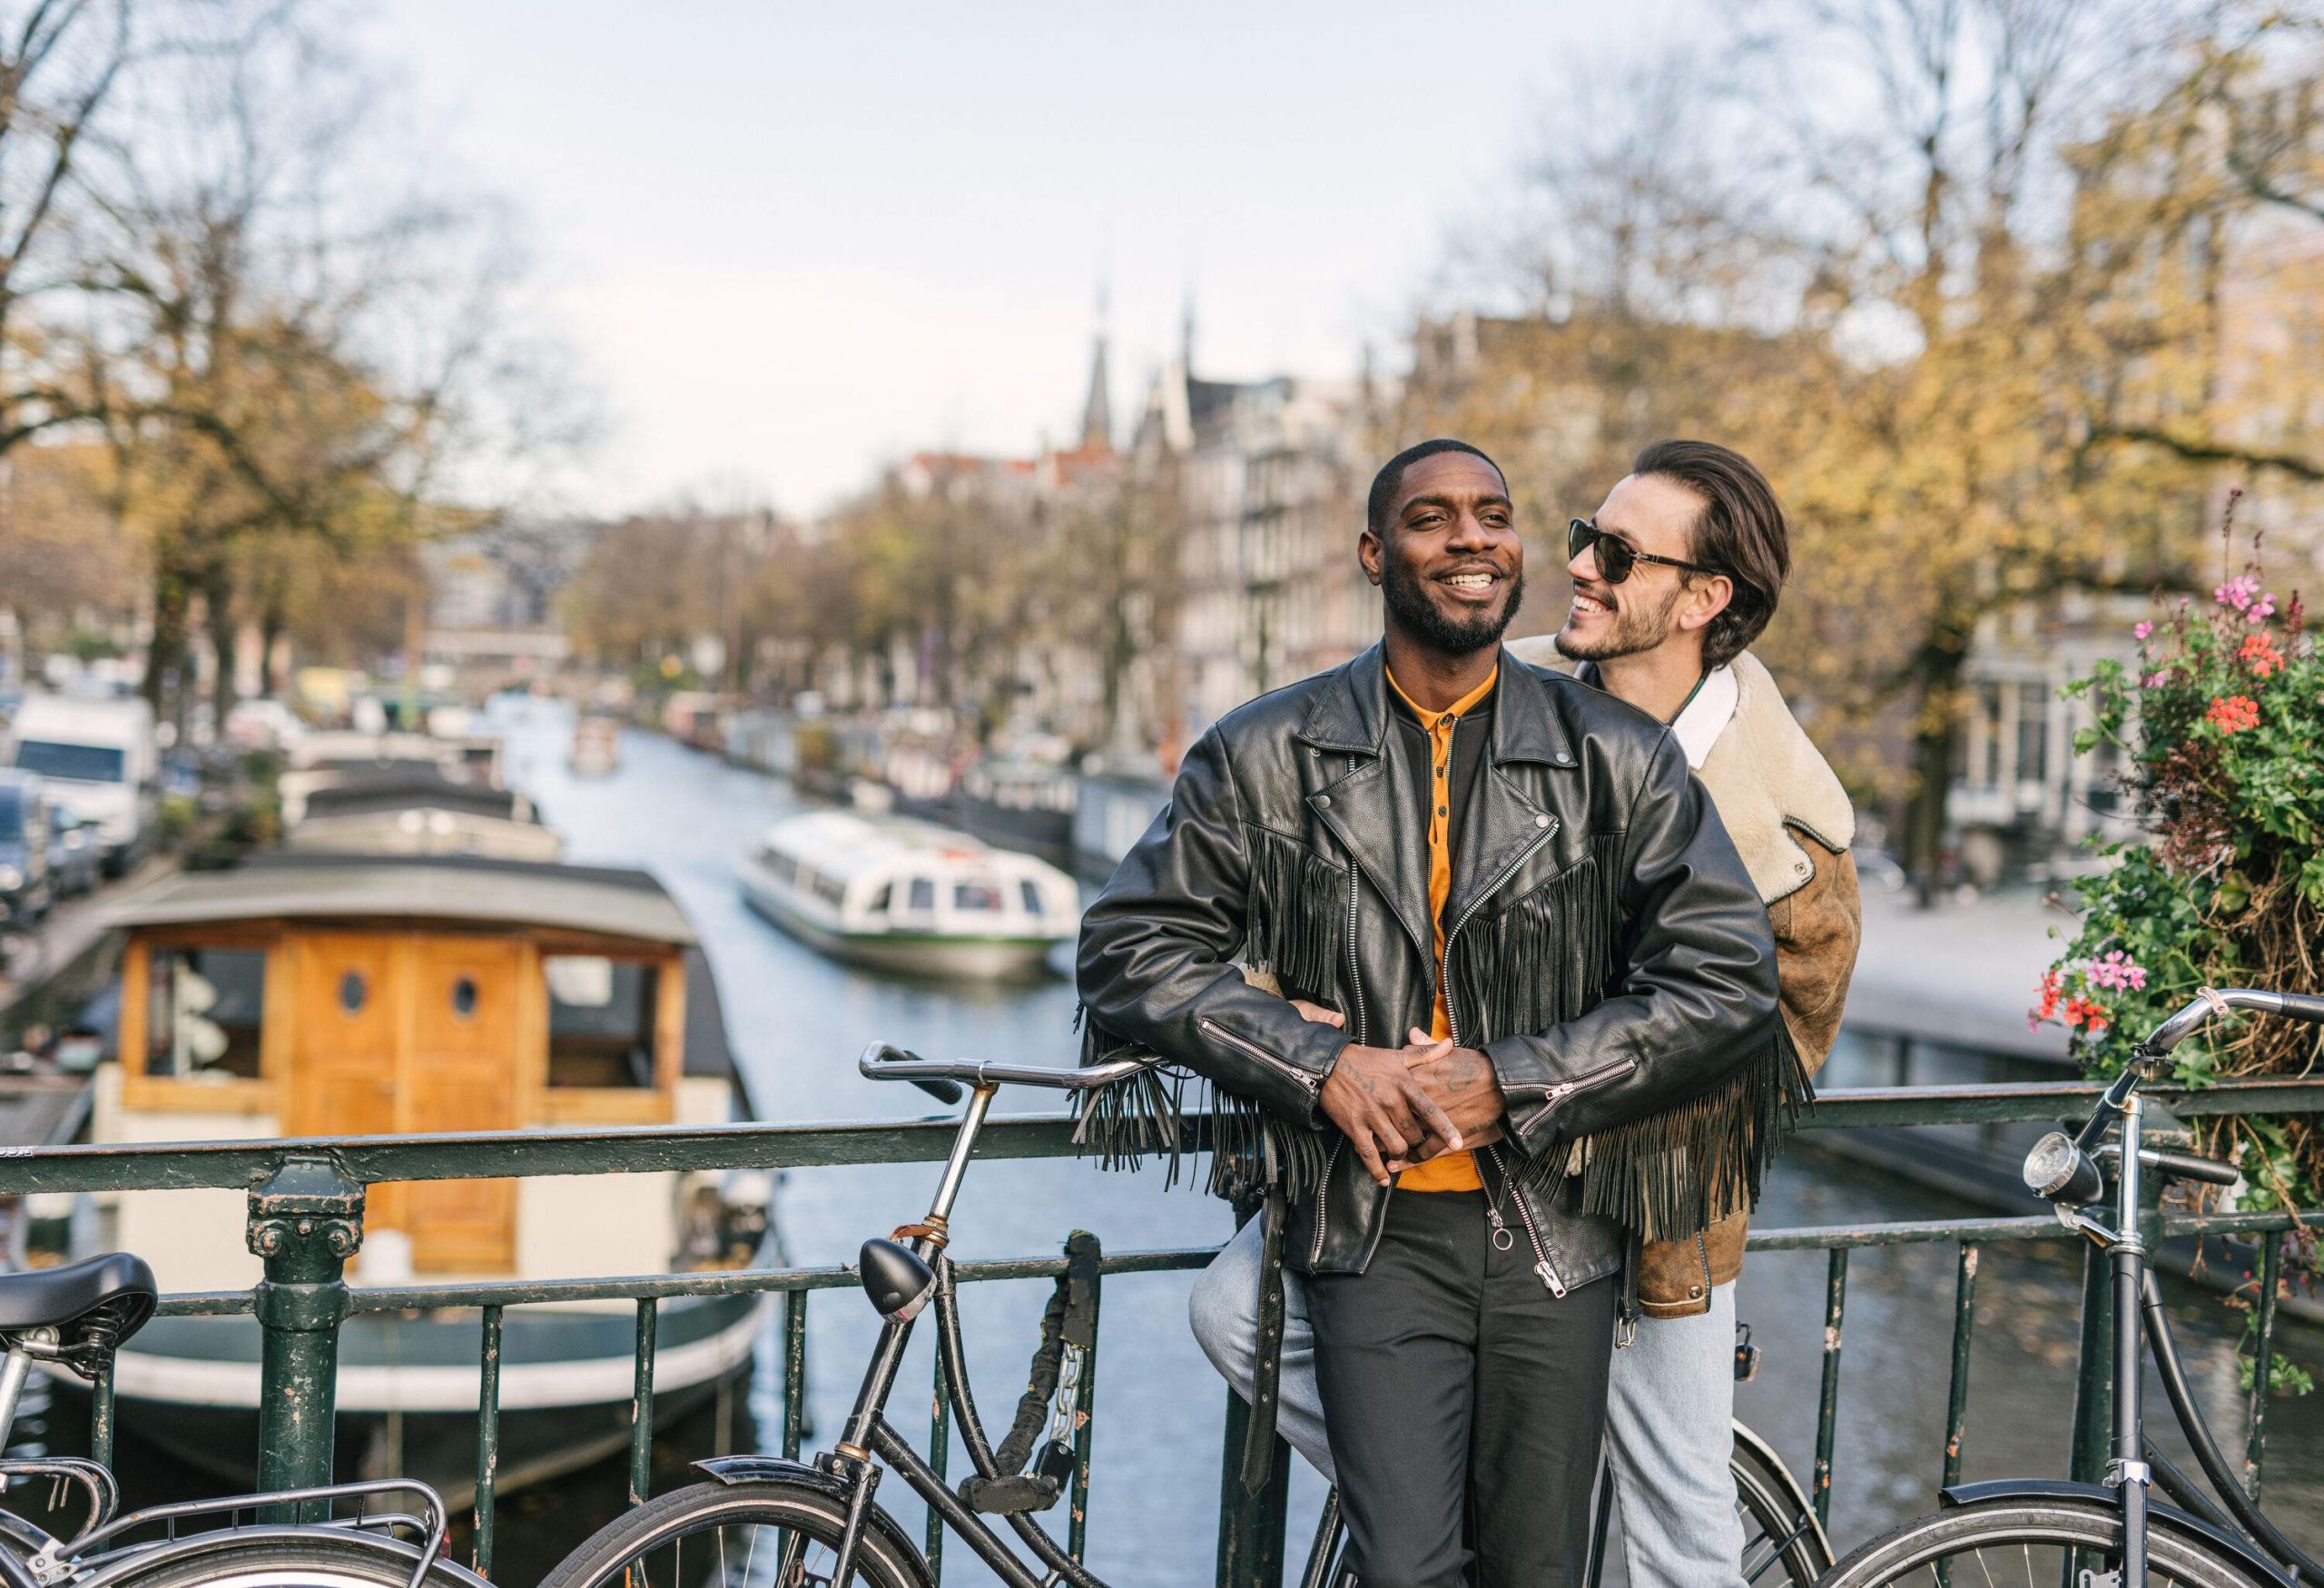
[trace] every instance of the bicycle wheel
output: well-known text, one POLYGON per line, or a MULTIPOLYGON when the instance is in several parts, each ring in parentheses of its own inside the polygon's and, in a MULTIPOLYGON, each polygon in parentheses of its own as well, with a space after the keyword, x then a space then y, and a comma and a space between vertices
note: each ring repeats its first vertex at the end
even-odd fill
MULTIPOLYGON (((324 1532, 297 1534, 275 1532, 243 1542, 215 1542, 202 1535, 137 1548, 115 1557, 97 1556, 88 1563, 93 1574, 109 1588, 409 1588, 418 1555, 410 1547, 324 1532)), ((478 1578, 441 1559, 430 1567, 427 1588, 478 1588, 478 1578)))
MULTIPOLYGON (((806 1483, 780 1480, 744 1484, 704 1483, 675 1491, 629 1511, 583 1543, 545 1579, 540 1588, 828 1588, 845 1518, 844 1504, 824 1490, 806 1483)), ((875 1508, 864 1530, 851 1581, 881 1588, 933 1588, 925 1563, 887 1514, 875 1508)))
MULTIPOLYGON (((2119 1574, 2120 1516, 2101 1504, 2063 1499, 2055 1501, 1998 1501, 1938 1513, 1907 1524, 1851 1553, 1824 1581, 1823 1588, 1883 1588, 1889 1584, 1990 1584, 2043 1588, 2112 1580, 2110 1570, 2119 1574)), ((2267 1588, 2269 1580, 2250 1573, 2207 1544, 2156 1518, 2150 1531, 2148 1581, 2152 1588, 2267 1588)))
POLYGON ((1834 1563, 1829 1544, 1799 1488, 1774 1455, 1739 1430, 1729 1465, 1735 1480, 1745 1539, 1741 1561, 1744 1582, 1756 1585, 1793 1584, 1802 1588, 1816 1583, 1834 1563))

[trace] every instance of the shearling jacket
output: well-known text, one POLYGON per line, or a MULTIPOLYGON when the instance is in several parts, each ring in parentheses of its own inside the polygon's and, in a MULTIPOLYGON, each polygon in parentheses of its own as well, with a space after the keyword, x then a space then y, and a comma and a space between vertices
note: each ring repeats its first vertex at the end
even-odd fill
MULTIPOLYGON (((1766 666, 1747 653, 1730 664, 1738 687, 1737 705, 1697 771, 1766 905, 1777 948, 1781 1011, 1801 1060, 1811 1075, 1820 1068, 1835 1041, 1860 940, 1860 902, 1853 856, 1854 809, 1837 776, 1789 711, 1766 666)), ((1656 1318, 1690 1316, 1709 1310, 1711 1287, 1731 1281, 1741 1272, 1748 1215, 1738 1210, 1692 1238, 1649 1243, 1642 1256, 1638 1289, 1642 1312, 1656 1318)), ((1511 654, 1545 666, 1559 661, 1553 643, 1543 637, 1513 642, 1511 654)))
POLYGON ((1752 1203, 1773 1138, 1807 1085, 1776 1005, 1774 945, 1765 907, 1669 732, 1610 695, 1504 655, 1491 738, 1455 864, 1442 967, 1433 962, 1423 825, 1389 722, 1381 646, 1347 664, 1249 703, 1223 719, 1188 753, 1167 805, 1085 914, 1077 964, 1089 1060, 1144 1050, 1164 1062, 1090 1103, 1083 1139, 1115 1158, 1179 1141, 1177 1072, 1213 1083, 1215 1172, 1274 1183, 1287 1201, 1284 1259, 1300 1272, 1361 1272, 1378 1241, 1391 1190, 1374 1183, 1316 1101, 1324 1080, 1350 1041, 1393 1047, 1428 1017, 1441 971, 1456 1041, 1484 1051, 1502 1086, 1519 1210, 1540 1246, 1544 1281, 1559 1291, 1620 1267, 1622 1230, 1685 1238, 1752 1203), (1237 962, 1270 973, 1284 993, 1343 1011, 1345 1030, 1306 1021, 1285 1001, 1247 983, 1237 962), (1580 1174, 1568 1173, 1573 1141, 1590 1140, 1580 1174))

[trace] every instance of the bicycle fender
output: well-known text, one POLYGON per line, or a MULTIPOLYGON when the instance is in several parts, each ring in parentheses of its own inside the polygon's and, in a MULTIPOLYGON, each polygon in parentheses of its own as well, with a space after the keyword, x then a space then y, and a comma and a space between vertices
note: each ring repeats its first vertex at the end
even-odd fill
MULTIPOLYGON (((788 1483, 812 1489, 844 1505, 851 1495, 846 1479, 796 1460, 762 1455, 734 1455, 695 1462, 694 1467, 723 1484, 738 1486, 759 1483, 788 1483)), ((884 1506, 875 1501, 868 1507, 867 1524, 879 1532, 908 1561, 921 1562, 921 1551, 884 1506)))
MULTIPOLYGON (((352 1528, 285 1524, 227 1528, 106 1552, 89 1558, 89 1570, 74 1579, 84 1588, 102 1588, 113 1579, 140 1572, 158 1563, 271 1540, 303 1541, 325 1531, 336 1541, 353 1542, 394 1562, 408 1577, 419 1563, 419 1548, 405 1541, 356 1532, 352 1528)), ((489 1588, 483 1579, 442 1554, 428 1567, 431 1580, 440 1572, 465 1588, 489 1588)))
POLYGON ((1817 1516, 1807 1493, 1770 1445, 1739 1420, 1732 1421, 1733 1435, 1737 1443, 1753 1450, 1768 1471, 1780 1478, 1787 1496, 1797 1509, 1797 1515, 1811 1526, 1827 1559, 1836 1558, 1824 1525, 1817 1516))
POLYGON ((846 1489, 843 1481, 802 1461, 763 1455, 738 1454, 702 1460, 693 1464, 694 1468, 724 1484, 737 1484, 758 1482, 791 1481, 803 1484, 837 1497, 845 1498, 846 1489))
MULTIPOLYGON (((1940 1491, 1940 1507, 1949 1510, 1994 1502, 2034 1500, 2079 1500, 2104 1509, 2119 1510, 2120 1499, 2116 1491, 2106 1486, 2051 1479, 2005 1478, 1957 1485, 1940 1491)), ((2150 1498, 2147 1509, 2151 1525, 2166 1526, 2198 1539, 2263 1581, 2290 1587, 2293 1582, 2276 1563, 2240 1534, 2221 1530, 2202 1518, 2150 1498)))

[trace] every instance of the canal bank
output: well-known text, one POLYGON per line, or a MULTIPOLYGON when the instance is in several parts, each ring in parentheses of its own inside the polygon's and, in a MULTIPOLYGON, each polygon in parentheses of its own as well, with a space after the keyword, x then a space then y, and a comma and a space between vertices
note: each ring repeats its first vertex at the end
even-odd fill
MULTIPOLYGON (((852 1057, 872 1039, 946 1054, 1069 1062, 1074 998, 1064 977, 1016 989, 953 989, 890 981, 827 962, 751 915, 733 883, 731 863, 771 821, 800 807, 784 784, 645 733, 625 735, 619 774, 582 781, 565 767, 570 716, 546 703, 511 699, 495 715, 508 737, 510 775, 568 838, 576 859, 647 865, 680 899, 715 962, 737 1057, 769 1117, 787 1121, 919 1117, 930 1110, 921 1095, 856 1077, 852 1057)), ((1185 1324, 1189 1276, 1155 1275, 1120 1280, 1107 1295, 1107 1376, 1099 1398, 1089 1533, 1095 1566, 1118 1584, 1177 1584, 1207 1577, 1225 1397, 1185 1324)), ((1833 1510, 1836 1543, 1856 1541, 1931 1504, 1941 1463, 1953 1271, 1950 1248, 1857 1253, 1853 1267, 1833 1510)), ((2066 1246, 1987 1252, 1964 1466, 1971 1477, 2063 1471, 2070 1421, 2080 1266, 2066 1246)), ((1051 1253, 1074 1225, 1098 1231, 1111 1252, 1222 1241, 1230 1223, 1222 1206, 1158 1180, 1056 1161, 993 1163, 970 1179, 957 1225, 963 1258, 1051 1253)), ((1801 1474, 1812 1465, 1822 1338, 1823 1259, 1804 1253, 1757 1256, 1742 1280, 1741 1308, 1766 1356, 1759 1379, 1740 1388, 1738 1407, 1801 1474)), ((852 1260, 857 1244, 924 1208, 931 1178, 925 1167, 864 1166, 788 1174, 777 1203, 792 1258, 803 1265, 852 1260)), ((1759 1228, 1967 1216, 1985 1210, 1806 1148, 1778 1168, 1759 1228)), ((976 1286, 963 1297, 973 1371, 994 1415, 1020 1385, 1046 1286, 976 1286)), ((2269 1494, 2304 1541, 2324 1545, 2324 1409, 2313 1396, 2271 1407, 2269 1494)), ((817 1298, 808 1324, 812 1411, 826 1432, 842 1416, 875 1320, 857 1298, 838 1294, 817 1298)), ((2178 1292, 2178 1312, 2207 1410, 2227 1430, 2242 1426, 2233 1349, 2241 1319, 2201 1293, 2178 1292)), ((2295 1325, 2279 1349, 2310 1368, 2324 1366, 2324 1336, 2295 1325)), ((1295 1477, 1293 1537, 1322 1495, 1304 1468, 1295 1477)), ((755 1383, 762 1427, 776 1415, 769 1339, 755 1383)), ((905 1367, 905 1383, 928 1382, 924 1343, 905 1367)), ((948 1578, 980 1581, 973 1562, 948 1561, 948 1578)), ((916 1534, 920 1510, 899 1491, 896 1509, 916 1534)), ((1003 1109, 1034 1110, 1042 1100, 1002 1098, 1003 1109)))

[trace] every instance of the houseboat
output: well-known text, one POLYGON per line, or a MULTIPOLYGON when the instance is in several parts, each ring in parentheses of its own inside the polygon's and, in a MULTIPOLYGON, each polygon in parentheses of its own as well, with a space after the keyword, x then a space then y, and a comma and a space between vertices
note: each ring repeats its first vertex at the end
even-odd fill
MULTIPOLYGON (((114 1056, 99 1069, 89 1139, 113 1142, 722 1122, 749 1112, 726 1047, 716 992, 696 938, 673 900, 645 873, 464 854, 291 852, 259 857, 230 871, 175 875, 122 902, 113 919, 125 934, 114 1056)), ((765 1177, 656 1175, 379 1184, 369 1189, 364 1241, 349 1275, 356 1287, 427 1279, 549 1278, 749 1265, 768 1230, 765 1177)), ((343 1328, 338 1395, 342 1475, 407 1473, 463 1495, 472 1483, 479 1326, 473 1310, 353 1316, 343 1328)), ((509 1307, 502 1352, 502 1487, 541 1480, 603 1457, 627 1439, 635 1309, 622 1304, 509 1307)), ((247 1317, 156 1318, 121 1355, 116 1383, 123 1425, 177 1457, 245 1487, 253 1480, 261 1336, 247 1317)), ((74 1221, 85 1250, 128 1249, 147 1257, 167 1291, 241 1290, 261 1276, 245 1243, 240 1193, 189 1190, 115 1193, 74 1221)), ((758 1310, 753 1297, 691 1297, 662 1305, 656 1395, 675 1412, 720 1393, 748 1364, 758 1310)))
POLYGON ((777 822, 736 869, 741 891, 752 908, 804 942, 843 962, 908 974, 965 979, 1022 979, 1044 973, 1052 946, 1076 934, 1079 892, 1072 878, 1052 865, 918 820, 821 810, 777 822))

